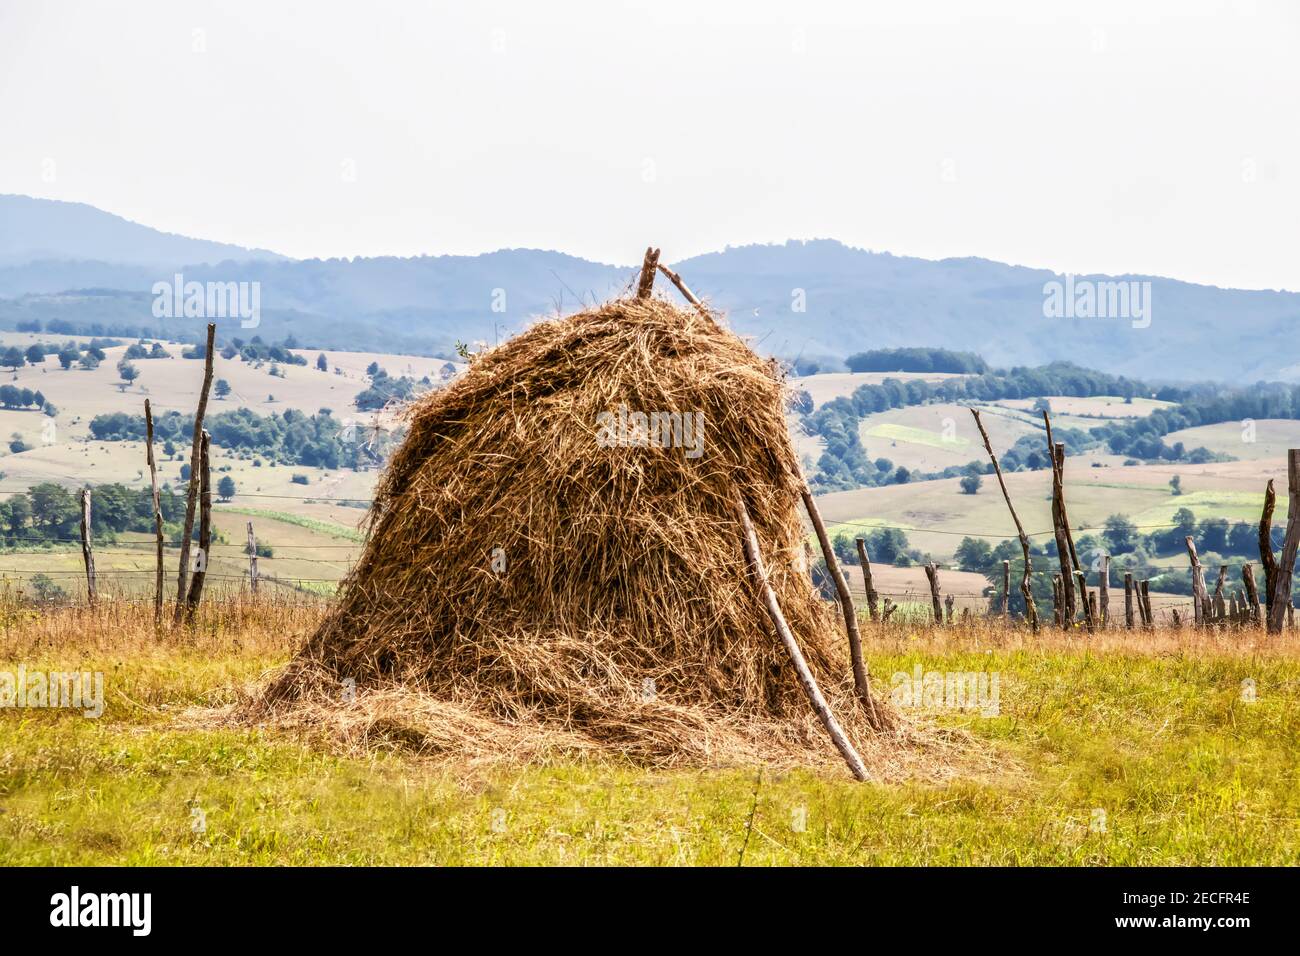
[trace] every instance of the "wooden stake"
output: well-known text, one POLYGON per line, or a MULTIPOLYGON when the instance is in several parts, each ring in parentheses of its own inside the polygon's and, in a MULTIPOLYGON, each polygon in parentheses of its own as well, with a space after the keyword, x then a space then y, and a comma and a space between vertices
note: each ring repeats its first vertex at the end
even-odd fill
POLYGON ((1109 575, 1111 555, 1106 554, 1101 556, 1101 563, 1099 583, 1099 610, 1098 623, 1100 627, 1105 628, 1109 623, 1109 575))
POLYGON ((800 494, 817 536, 827 567, 838 595, 850 649, 851 663, 855 687, 859 700, 873 728, 880 729, 880 718, 871 695, 869 677, 862 651, 859 628, 851 594, 843 574, 840 569, 826 529, 809 487, 801 478, 799 484, 800 494))
POLYGON ((1141 602, 1143 623, 1146 628, 1153 628, 1153 615, 1150 602, 1149 589, 1149 580, 1145 579, 1140 583, 1140 596, 1141 602))
POLYGON ((1054 623, 1057 627, 1061 627, 1064 619, 1064 605, 1063 596, 1062 575, 1058 573, 1053 576, 1053 603, 1054 623))
POLYGON ((1205 584, 1194 541, 1191 536, 1186 536, 1185 541, 1191 566, 1193 599, 1194 603, 1194 626, 1202 626, 1205 621, 1205 611, 1207 603, 1205 584))
POLYGON ((1076 568, 1075 573, 1078 585, 1078 593, 1083 606, 1086 627, 1090 632, 1094 630, 1095 594, 1090 594, 1087 589, 1085 572, 1076 568))
POLYGON ((637 289, 636 298, 645 299, 650 297, 657 268, 660 250, 648 247, 646 251, 637 289))
POLYGON ((91 607, 95 606, 97 602, 95 565, 91 544, 91 492, 89 488, 83 488, 81 492, 81 517, 80 530, 87 585, 88 600, 91 607))
POLYGON ((1002 607, 1002 615, 1004 619, 1008 619, 1010 614, 1009 605, 1010 569, 1010 560, 1003 560, 1003 584, 1002 607))
POLYGON ((203 422, 213 375, 215 324, 209 323, 207 333, 204 376, 195 417, 191 459, 191 469, 180 549, 176 608, 174 614, 174 622, 179 623, 186 612, 189 591, 188 582, 191 543, 199 486, 199 473, 201 465, 203 422))
POLYGON ((863 575, 865 592, 868 605, 869 618, 874 622, 878 619, 877 603, 878 595, 874 588, 870 563, 863 538, 856 538, 856 546, 863 575))
POLYGON ((946 614, 946 623, 951 626, 954 622, 954 617, 955 595, 949 594, 944 597, 944 603, 946 614))
POLYGON ((820 721, 857 780, 864 781, 870 778, 860 757, 831 712, 782 613, 775 593, 772 589, 764 569, 758 541, 747 509, 741 497, 737 494, 735 510, 743 532, 743 547, 749 569, 760 588, 769 617, 792 661, 799 679, 820 721))
POLYGON ((1125 627, 1130 630, 1134 628, 1134 586, 1133 577, 1131 572, 1125 572, 1124 578, 1125 594, 1125 627))
POLYGON ((925 566, 925 571, 929 584, 932 602, 932 610, 935 625, 942 625, 943 619, 937 564, 933 562, 925 566))
POLYGON ((1035 633, 1038 628, 1038 619, 1030 582, 1031 576, 1031 565, 1029 541, 1012 503, 997 458, 992 449, 990 439, 982 424, 978 409, 970 408, 988 454, 993 465, 1003 496, 1014 522, 1022 549, 1024 565, 1020 588, 1026 607, 1026 617, 1035 633))
POLYGON ((210 560, 211 536, 211 492, 210 469, 210 434, 204 430, 201 440, 200 466, 201 470, 199 545, 202 562, 193 575, 187 599, 186 616, 187 621, 193 621, 200 603, 205 582, 207 566, 210 560))
POLYGON ((1257 624, 1261 622, 1261 609, 1258 590, 1255 579, 1252 564, 1247 563, 1242 566, 1242 577, 1246 595, 1246 608, 1251 622, 1257 624))
POLYGON ((1282 550, 1275 569, 1271 604, 1269 610, 1269 633, 1281 633, 1284 621, 1292 607, 1291 594, 1292 575, 1300 539, 1300 449, 1289 449, 1288 454, 1288 511, 1286 532, 1282 550))
POLYGON ((1219 565, 1216 587, 1212 602, 1216 620, 1222 621, 1227 619, 1227 612, 1224 595, 1227 573, 1227 565, 1219 565))
POLYGON ((247 522, 247 545, 249 557, 249 569, 250 585, 252 593, 256 594, 258 590, 258 570, 256 545, 253 524, 251 520, 247 522))
POLYGON ((1271 539, 1272 521, 1276 498, 1272 478, 1267 483, 1258 535, 1261 564, 1264 577, 1264 600, 1265 612, 1262 619, 1266 622, 1270 620, 1274 580, 1276 572, 1276 563, 1273 553, 1271 539))
POLYGON ((150 471, 153 513, 155 528, 156 554, 155 587, 155 628, 161 627, 163 608, 164 566, 164 544, 163 521, 157 475, 156 460, 154 454, 154 427, 150 399, 145 399, 146 438, 147 460, 150 471))

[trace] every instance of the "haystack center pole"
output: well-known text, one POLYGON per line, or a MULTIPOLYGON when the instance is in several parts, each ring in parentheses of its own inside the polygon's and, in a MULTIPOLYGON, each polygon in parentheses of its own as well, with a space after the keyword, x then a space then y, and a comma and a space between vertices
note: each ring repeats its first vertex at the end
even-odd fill
POLYGON ((186 607, 188 595, 188 580, 191 544, 199 486, 199 473, 201 465, 201 450, 204 416, 213 375, 215 324, 210 323, 207 328, 204 378, 195 417, 192 444, 190 480, 187 495, 186 510, 180 546, 177 598, 174 616, 174 623, 180 623, 186 607))
POLYGON ((992 449, 990 439, 982 424, 978 409, 970 408, 995 471, 1000 487, 1016 528, 1023 554, 1024 566, 1020 589, 1025 601, 1027 619, 1035 632, 1039 628, 1036 607, 1033 600, 1030 582, 1031 570, 1030 547, 1029 541, 1012 503, 997 458, 992 449))
POLYGON ((649 246, 646 251, 637 289, 636 298, 641 299, 647 298, 651 295, 655 274, 657 268, 660 251, 649 246))
POLYGON ((737 495, 735 509, 743 534, 743 549, 751 572, 762 589, 766 610, 792 661, 799 679, 816 714, 857 780, 866 781, 869 777, 862 760, 831 712, 782 613, 763 566, 759 544, 748 511, 741 497, 737 495))
POLYGON ((145 399, 145 405, 147 461, 150 471, 153 511, 155 527, 156 549, 155 601, 155 629, 161 625, 163 608, 164 565, 164 544, 163 521, 157 477, 157 470, 153 444, 154 430, 150 399, 145 399))
POLYGON ((815 530, 828 569, 838 595, 850 648, 851 662, 856 693, 873 728, 879 729, 880 721, 871 693, 868 673, 863 656, 857 618, 851 594, 837 560, 823 521, 807 483, 799 476, 799 492, 815 530))

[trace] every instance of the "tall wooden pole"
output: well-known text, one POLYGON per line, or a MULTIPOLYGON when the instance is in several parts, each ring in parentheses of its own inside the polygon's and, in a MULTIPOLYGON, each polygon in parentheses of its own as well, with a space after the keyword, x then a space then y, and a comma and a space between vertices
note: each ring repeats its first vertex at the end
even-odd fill
POLYGON ((155 598, 155 628, 161 626, 163 606, 164 566, 164 544, 163 521, 154 452, 154 426, 150 400, 145 398, 146 439, 147 461, 150 471, 153 513, 155 526, 156 551, 155 598))
POLYGON ((191 469, 180 549, 176 608, 174 614, 174 622, 179 623, 186 612, 188 601, 188 580, 191 544, 199 486, 199 475, 202 451, 203 422, 213 375, 215 324, 209 323, 207 330, 204 376, 195 417, 192 444, 191 469))
POLYGON ((97 602, 95 565, 91 544, 91 492, 89 488, 83 488, 81 492, 81 515, 80 530, 87 585, 88 600, 91 607, 95 606, 97 602))
POLYGON ((990 439, 982 423, 978 410, 971 407, 971 411, 995 471, 1003 496, 1014 522, 1022 549, 1024 565, 1020 588, 1026 607, 1026 617, 1035 632, 1038 628, 1038 618, 1031 587, 1031 565, 1029 541, 1012 503, 1000 468, 1000 464, 992 449, 990 439))
POLYGON ((793 663, 797 676, 807 695, 814 711, 857 780, 862 781, 868 780, 869 776, 860 757, 829 708, 786 621, 765 572, 759 545, 748 511, 741 497, 737 495, 735 506, 736 515, 741 525, 743 549, 751 573, 759 587, 770 619, 793 663))
POLYGON ((1272 600, 1269 610, 1269 633, 1281 633, 1288 611, 1292 607, 1291 596, 1292 575, 1300 539, 1300 449, 1289 449, 1288 454, 1288 511, 1286 532, 1282 550, 1277 563, 1272 590, 1272 600))
POLYGON ((210 434, 205 430, 202 435, 200 460, 201 474, 199 544, 202 561, 200 566, 194 571, 186 603, 186 617, 188 621, 193 621, 201 599, 206 577, 206 573, 211 553, 211 492, 210 469, 210 434))

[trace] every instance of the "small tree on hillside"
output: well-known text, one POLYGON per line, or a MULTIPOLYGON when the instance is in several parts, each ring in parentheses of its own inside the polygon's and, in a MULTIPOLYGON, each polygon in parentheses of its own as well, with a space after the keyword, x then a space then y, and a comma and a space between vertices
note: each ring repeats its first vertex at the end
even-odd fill
POLYGON ((134 364, 124 359, 118 363, 117 368, 122 381, 118 387, 124 392, 139 376, 139 370, 134 364))
POLYGON ((960 485, 962 493, 970 495, 976 494, 982 485, 982 478, 978 475, 972 474, 964 477, 960 480, 960 485))
POLYGON ((219 498, 224 501, 230 501, 235 495, 237 490, 235 482, 229 475, 225 475, 219 480, 217 489, 219 498))
POLYGON ((317 358, 316 362, 316 366, 319 370, 324 372, 328 371, 328 362, 324 353, 320 353, 317 358))
POLYGON ((224 379, 219 379, 215 385, 215 394, 218 399, 223 399, 229 395, 232 390, 228 381, 224 379))

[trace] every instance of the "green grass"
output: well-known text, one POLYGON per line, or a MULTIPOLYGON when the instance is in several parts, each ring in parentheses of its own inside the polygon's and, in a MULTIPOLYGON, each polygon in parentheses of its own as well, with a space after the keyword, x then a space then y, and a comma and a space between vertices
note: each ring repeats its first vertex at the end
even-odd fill
POLYGON ((1295 758, 1300 730, 1300 662, 1283 654, 1081 651, 1077 648, 985 649, 931 647, 920 633, 869 656, 882 693, 896 670, 995 671, 1000 674, 1000 716, 946 715, 941 721, 967 730, 1002 769, 958 776, 946 783, 856 784, 842 776, 735 769, 653 772, 623 765, 569 763, 550 767, 472 768, 393 752, 361 757, 338 755, 269 730, 187 729, 172 716, 186 707, 229 701, 229 687, 257 678, 273 661, 263 653, 216 655, 191 649, 68 661, 106 669, 108 711, 98 722, 60 711, 0 710, 0 864, 736 864, 774 864, 1295 864, 1300 846, 1300 791, 1295 758), (1242 700, 1242 681, 1255 681, 1257 700, 1242 700), (1105 812, 1105 832, 1090 827, 1097 809, 1105 812))
POLYGON ((969 448, 971 441, 958 435, 946 440, 941 434, 923 429, 894 423, 883 423, 872 426, 866 430, 867 436, 871 437, 922 445, 929 447, 959 450, 969 448))
POLYGON ((276 520, 330 536, 354 542, 364 541, 364 535, 355 529, 334 523, 287 512, 265 509, 241 508, 224 506, 220 510, 224 512, 276 520))

